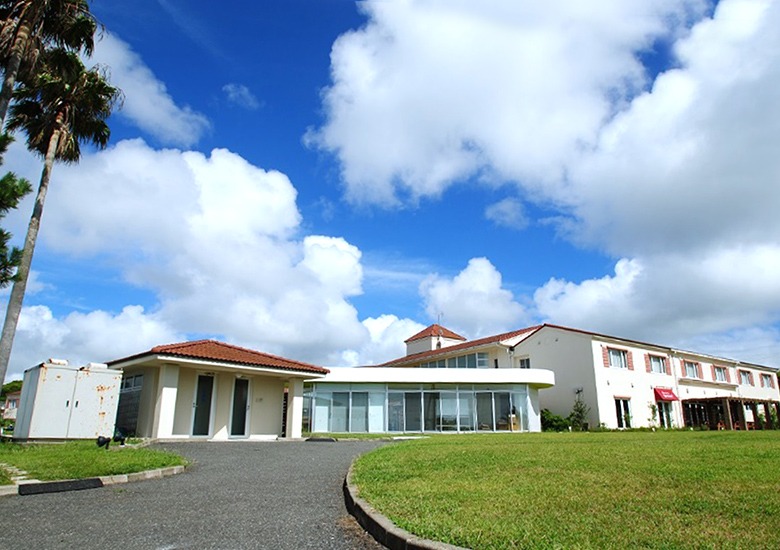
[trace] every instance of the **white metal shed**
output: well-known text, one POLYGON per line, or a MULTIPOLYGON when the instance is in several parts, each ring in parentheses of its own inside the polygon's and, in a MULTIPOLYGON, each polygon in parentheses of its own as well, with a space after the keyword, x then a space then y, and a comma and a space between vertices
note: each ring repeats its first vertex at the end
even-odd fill
POLYGON ((113 433, 122 376, 122 371, 107 369, 106 365, 92 363, 83 367, 70 366, 62 362, 46 362, 25 371, 21 398, 14 433, 14 439, 88 439, 100 436, 112 437, 113 433))

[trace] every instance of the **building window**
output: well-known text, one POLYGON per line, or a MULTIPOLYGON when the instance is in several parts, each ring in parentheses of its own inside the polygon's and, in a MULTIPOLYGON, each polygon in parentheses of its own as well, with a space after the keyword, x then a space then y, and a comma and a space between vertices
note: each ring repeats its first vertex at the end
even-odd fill
POLYGON ((121 388, 120 392, 133 391, 139 391, 142 389, 143 379, 143 375, 141 374, 131 376, 127 376, 123 379, 121 388))
POLYGON ((672 406, 671 402, 667 401, 658 401, 657 406, 659 421, 661 427, 667 429, 672 427, 672 406))
POLYGON ((728 382, 727 370, 725 367, 721 367, 715 366, 713 369, 714 375, 714 379, 719 382, 728 382))
POLYGON ((741 385, 752 386, 754 385, 753 381, 753 377, 751 372, 742 370, 739 370, 739 379, 741 385))
POLYGON ((618 428, 631 428, 630 399, 616 398, 615 403, 617 419, 617 424, 618 428))
POLYGON ((518 364, 519 368, 524 369, 530 369, 531 367, 531 362, 529 357, 524 357, 519 359, 518 364))
POLYGON ((488 368, 489 354, 484 352, 480 352, 447 359, 443 359, 435 360, 420 364, 420 368, 488 368))
POLYGON ((774 388, 774 381, 772 375, 768 374, 763 374, 762 372, 761 377, 761 387, 768 388, 774 388))
POLYGON ((398 390, 379 388, 374 383, 362 387, 356 384, 350 391, 331 391, 315 386, 307 395, 310 403, 314 402, 314 408, 308 405, 304 427, 311 426, 311 432, 368 432, 372 433, 389 432, 430 432, 519 431, 528 430, 527 388, 508 388, 504 391, 472 386, 452 386, 449 390, 429 389, 434 385, 398 390))
POLYGON ((628 369, 627 351, 609 348, 608 350, 609 358, 609 366, 614 368, 628 369))
POLYGON ((684 365, 685 377, 690 378, 702 378, 699 374, 699 364, 695 362, 689 361, 683 361, 684 365))
POLYGON ((651 355, 649 359, 650 359, 651 372, 665 374, 666 372, 666 357, 654 356, 651 355))

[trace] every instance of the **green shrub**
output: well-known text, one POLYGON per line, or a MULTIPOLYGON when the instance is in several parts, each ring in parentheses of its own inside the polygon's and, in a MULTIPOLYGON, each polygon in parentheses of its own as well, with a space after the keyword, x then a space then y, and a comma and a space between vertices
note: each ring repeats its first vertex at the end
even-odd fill
POLYGON ((551 412, 547 409, 542 409, 541 414, 542 431, 551 431, 560 432, 569 430, 569 422, 564 418, 551 412))

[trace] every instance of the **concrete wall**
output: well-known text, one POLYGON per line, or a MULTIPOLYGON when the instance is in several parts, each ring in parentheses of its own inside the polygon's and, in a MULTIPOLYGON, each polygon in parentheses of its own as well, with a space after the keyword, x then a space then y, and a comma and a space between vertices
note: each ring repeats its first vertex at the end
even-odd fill
MULTIPOLYGON (((581 397, 591 409, 588 418, 588 423, 592 426, 598 426, 600 405, 598 401, 591 348, 591 338, 584 334, 562 330, 550 327, 545 328, 516 345, 512 359, 516 367, 520 359, 526 357, 530 358, 532 368, 548 369, 555 373, 555 386, 539 391, 539 406, 561 416, 568 416, 573 407, 576 395, 575 388, 582 388, 581 397)), ((498 352, 499 366, 510 366, 508 355, 498 352)))

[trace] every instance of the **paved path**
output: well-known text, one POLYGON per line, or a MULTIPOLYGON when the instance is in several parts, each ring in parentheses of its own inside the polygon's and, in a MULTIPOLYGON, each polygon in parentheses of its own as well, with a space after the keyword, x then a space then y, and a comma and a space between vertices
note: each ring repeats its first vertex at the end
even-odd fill
POLYGON ((228 550, 255 549, 302 549, 364 550, 382 548, 363 532, 346 512, 340 486, 353 457, 378 447, 381 443, 370 441, 349 442, 272 442, 180 443, 158 445, 189 457, 195 463, 185 473, 167 478, 81 491, 28 496, 13 496, 0 499, 0 515, 3 525, 0 548, 6 550, 22 548, 87 550, 112 548, 154 550, 201 549, 228 550))

